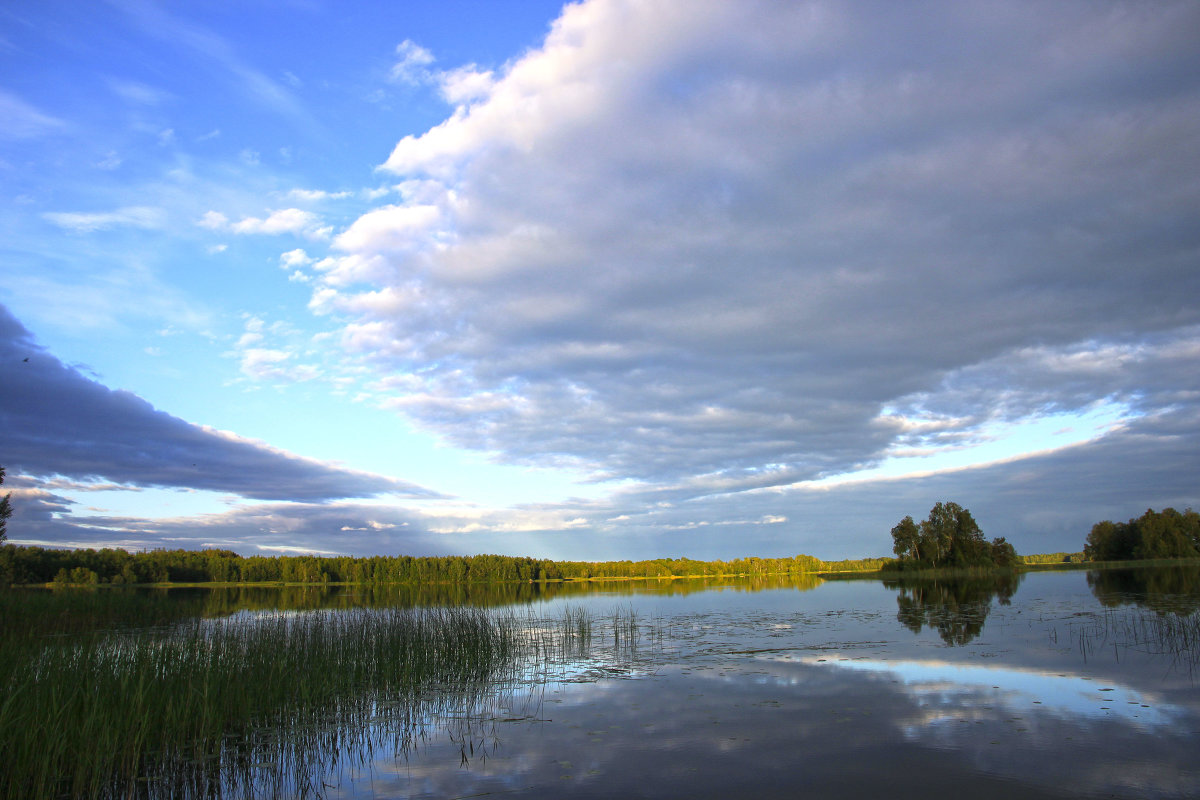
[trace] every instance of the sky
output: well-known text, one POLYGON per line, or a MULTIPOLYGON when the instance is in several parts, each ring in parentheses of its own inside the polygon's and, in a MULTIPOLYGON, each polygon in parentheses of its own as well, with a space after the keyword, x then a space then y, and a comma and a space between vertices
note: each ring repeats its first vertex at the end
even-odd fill
POLYGON ((14 508, 9 542, 52 547, 221 548, 252 554, 501 554, 582 560, 810 555, 830 559, 890 555, 892 524, 944 500, 968 507, 988 537, 1005 536, 1021 553, 1079 551, 1093 523, 1200 504, 1200 4, 1192 2, 727 2, 719 0, 455 2, 54 0, 10 0, 0 10, 0 457, 14 508))

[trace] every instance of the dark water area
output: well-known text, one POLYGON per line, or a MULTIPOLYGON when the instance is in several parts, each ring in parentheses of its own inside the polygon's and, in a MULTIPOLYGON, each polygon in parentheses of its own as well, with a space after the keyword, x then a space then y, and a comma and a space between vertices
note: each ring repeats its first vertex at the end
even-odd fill
POLYGON ((260 588, 170 590, 156 594, 191 613, 214 617, 399 605, 473 604, 516 611, 528 626, 563 626, 562 620, 587 620, 586 630, 471 693, 470 703, 427 703, 409 713, 402 733, 366 718, 360 731, 331 734, 320 780, 301 789, 276 782, 269 796, 468 798, 472 797, 928 797, 939 792, 982 798, 1200 797, 1200 569, 1185 567, 1038 573, 953 579, 629 582, 565 586, 260 588))

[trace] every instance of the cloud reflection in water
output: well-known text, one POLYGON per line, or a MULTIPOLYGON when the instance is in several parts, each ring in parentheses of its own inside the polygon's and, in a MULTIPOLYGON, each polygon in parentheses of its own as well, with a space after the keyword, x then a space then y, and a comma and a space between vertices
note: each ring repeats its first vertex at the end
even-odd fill
POLYGON ((1063 719, 1117 719, 1139 727, 1171 725, 1184 714, 1181 710, 1154 697, 1118 683, 1107 683, 1074 675, 1045 673, 1040 671, 938 662, 810 659, 808 663, 823 662, 832 666, 861 671, 893 674, 902 681, 905 691, 923 708, 936 709, 941 713, 928 719, 975 718, 980 710, 1002 706, 1006 711, 1051 714, 1063 719))

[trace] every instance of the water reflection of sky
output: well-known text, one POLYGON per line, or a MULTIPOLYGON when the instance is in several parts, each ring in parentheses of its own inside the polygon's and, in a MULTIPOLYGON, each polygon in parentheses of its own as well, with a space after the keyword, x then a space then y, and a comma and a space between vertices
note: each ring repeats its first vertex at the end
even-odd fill
POLYGON ((976 709, 1001 706, 1010 711, 1053 714, 1065 719, 1117 719, 1140 726, 1167 726, 1184 714, 1182 710, 1156 697, 1119 684, 1075 675, 1050 674, 1029 670, 938 662, 810 659, 808 663, 822 663, 830 667, 891 675, 899 678, 904 689, 921 707, 938 711, 927 718, 929 722, 974 716, 976 709))
MULTIPOLYGON (((476 752, 487 754, 462 763, 458 743, 432 739, 425 751, 406 760, 379 758, 368 793, 361 775, 345 797, 462 797, 504 792, 527 797, 729 797, 862 796, 913 797, 970 792, 974 800, 1005 797, 1193 797, 1200 793, 1200 777, 1195 768, 1195 719, 1170 709, 1158 709, 1153 721, 1124 714, 1105 717, 1084 700, 1111 686, 1073 676, 1048 676, 1003 669, 972 669, 937 663, 790 660, 751 657, 738 664, 698 662, 664 669, 649 678, 550 685, 522 721, 495 721, 477 730, 476 752)), ((1125 689, 1122 698, 1155 699, 1125 689)))

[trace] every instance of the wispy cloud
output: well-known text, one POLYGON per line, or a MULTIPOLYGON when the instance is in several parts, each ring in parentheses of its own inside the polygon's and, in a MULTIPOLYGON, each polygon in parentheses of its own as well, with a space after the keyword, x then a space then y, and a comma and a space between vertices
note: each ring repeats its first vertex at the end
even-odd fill
POLYGON ((8 91, 0 90, 0 116, 5 122, 0 127, 0 139, 25 139, 37 137, 65 128, 63 121, 40 110, 20 97, 8 91))
POLYGON ((127 102, 147 106, 156 106, 172 98, 170 93, 141 82, 117 78, 110 78, 107 83, 113 92, 127 102))
POLYGON ((130 227, 146 229, 160 228, 165 224, 166 214, 162 209, 144 206, 130 206, 107 212, 48 212, 42 215, 47 220, 60 227, 80 233, 88 233, 116 227, 130 227))
POLYGON ((396 61, 390 71, 389 76, 392 81, 403 83, 415 84, 427 81, 430 75, 428 67, 435 62, 435 58, 429 50, 410 40, 405 40, 395 47, 396 61))
POLYGON ((198 55, 206 62, 216 67, 241 91, 262 105, 298 119, 312 123, 308 113, 289 90, 266 75, 243 58, 226 39, 204 26, 187 21, 149 0, 119 0, 115 3, 146 33, 198 55))

